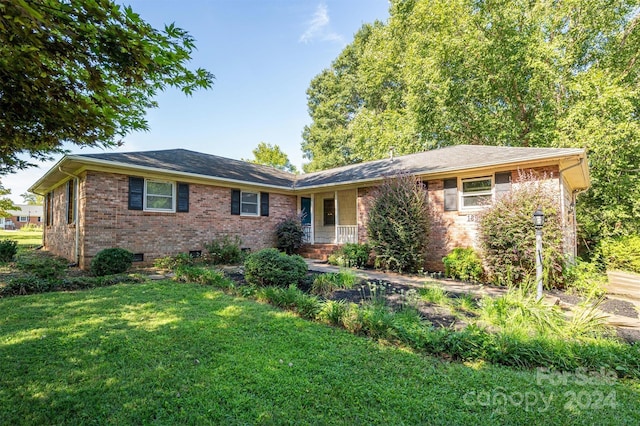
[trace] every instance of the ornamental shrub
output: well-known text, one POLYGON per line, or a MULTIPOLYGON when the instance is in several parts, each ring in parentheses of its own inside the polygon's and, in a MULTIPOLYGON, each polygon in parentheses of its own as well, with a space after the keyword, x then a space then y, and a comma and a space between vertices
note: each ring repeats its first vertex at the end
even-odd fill
POLYGON ((11 262, 14 258, 17 253, 17 248, 18 242, 14 240, 5 239, 0 241, 0 262, 11 262))
POLYGON ((118 248, 110 248, 99 251, 90 263, 90 272, 96 276, 100 276, 116 274, 125 272, 132 264, 133 254, 126 249, 118 248))
POLYGON ((328 263, 334 265, 345 267, 352 267, 363 268, 370 265, 369 261, 371 253, 371 247, 367 244, 347 243, 341 247, 329 256, 328 263))
POLYGON ((57 279, 61 277, 67 268, 69 263, 66 259, 49 255, 49 254, 41 252, 30 252, 21 254, 16 261, 16 267, 23 272, 40 279, 57 279))
POLYGON ((300 217, 296 216, 288 216, 281 220, 276 226, 277 246, 279 249, 284 251, 288 254, 292 254, 299 250, 303 243, 304 239, 304 233, 300 217))
POLYGON ((297 255, 288 255, 279 251, 274 248, 267 248, 259 251, 248 256, 244 264, 245 272, 245 279, 249 284, 261 286, 270 286, 287 287, 291 285, 297 285, 304 279, 308 269, 307 265, 302 257, 297 255))
POLYGON ((225 234, 223 237, 217 238, 211 241, 211 243, 204 245, 208 252, 212 263, 230 265, 242 263, 243 254, 241 249, 242 241, 237 235, 232 238, 225 234))
POLYGON ((545 285, 552 287, 564 287, 563 270, 565 259, 563 248, 563 234, 559 209, 559 195, 556 190, 557 184, 553 184, 543 176, 537 178, 531 173, 521 172, 511 191, 503 195, 479 214, 479 239, 486 272, 490 281, 500 285, 519 284, 529 276, 535 276, 535 229, 532 223, 533 212, 540 206, 545 215, 545 221, 543 229, 543 278, 545 285))
POLYGON ((448 255, 443 258, 443 262, 445 267, 445 274, 450 277, 466 281, 481 282, 483 275, 483 271, 482 262, 478 254, 471 248, 456 247, 448 255))
POLYGON ((631 235, 615 239, 606 239, 600 242, 600 251, 607 269, 612 270, 619 270, 640 273, 640 235, 631 235))
POLYGON ((423 268, 430 230, 430 218, 428 196, 420 180, 414 176, 406 174, 386 179, 371 195, 372 201, 369 206, 367 229, 368 238, 372 248, 376 254, 376 265, 383 268, 397 271, 415 272, 423 268))

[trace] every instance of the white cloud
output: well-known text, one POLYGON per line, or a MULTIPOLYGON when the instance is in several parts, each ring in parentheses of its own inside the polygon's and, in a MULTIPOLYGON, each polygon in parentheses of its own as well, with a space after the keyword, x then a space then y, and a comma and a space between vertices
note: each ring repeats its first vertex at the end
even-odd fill
POLYGON ((330 24, 330 20, 327 6, 321 2, 318 6, 311 20, 307 23, 307 27, 303 34, 299 37, 299 42, 306 43, 316 40, 325 41, 343 42, 344 38, 339 34, 333 31, 330 24))

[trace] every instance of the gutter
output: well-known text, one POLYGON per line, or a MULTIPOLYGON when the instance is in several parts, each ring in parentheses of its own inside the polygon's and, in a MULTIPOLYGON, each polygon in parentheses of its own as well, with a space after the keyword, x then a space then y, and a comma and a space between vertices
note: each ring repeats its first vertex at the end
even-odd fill
POLYGON ((75 239, 74 256, 75 264, 78 265, 79 263, 79 239, 80 235, 79 216, 79 185, 80 181, 78 176, 69 173, 64 171, 61 166, 58 166, 58 171, 63 174, 69 176, 75 180, 74 197, 75 224, 75 239))

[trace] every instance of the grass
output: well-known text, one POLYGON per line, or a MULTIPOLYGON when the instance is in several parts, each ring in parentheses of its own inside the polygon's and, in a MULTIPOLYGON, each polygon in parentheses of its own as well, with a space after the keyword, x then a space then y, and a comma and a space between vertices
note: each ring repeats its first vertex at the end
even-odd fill
POLYGON ((18 230, 14 231, 0 230, 0 240, 5 239, 17 240, 19 248, 30 248, 37 247, 42 245, 42 231, 22 231, 18 230))
POLYGON ((448 424, 639 424, 640 418, 636 403, 640 397, 640 384, 637 380, 596 379, 582 371, 559 375, 540 370, 527 371, 483 364, 452 363, 354 335, 342 329, 311 322, 264 304, 230 296, 201 285, 164 281, 132 285, 119 285, 79 292, 55 293, 0 299, 0 424, 448 424))

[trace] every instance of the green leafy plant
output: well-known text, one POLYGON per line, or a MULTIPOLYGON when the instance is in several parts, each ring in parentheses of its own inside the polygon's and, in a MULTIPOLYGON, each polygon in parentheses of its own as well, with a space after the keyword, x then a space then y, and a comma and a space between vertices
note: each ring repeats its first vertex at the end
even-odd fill
POLYGON ((599 249, 607 269, 612 270, 619 270, 640 273, 640 235, 636 234, 614 239, 606 239, 600 242, 599 249))
POLYGON ((483 271, 482 262, 478 254, 471 248, 465 248, 459 247, 453 249, 448 255, 443 258, 443 262, 445 267, 445 274, 450 277, 466 281, 481 282, 483 275, 483 271))
POLYGON ((274 248, 267 248, 259 251, 248 256, 244 264, 246 281, 250 284, 262 286, 272 286, 287 287, 292 284, 296 285, 303 280, 308 270, 308 268, 303 258, 297 255, 288 255, 279 251, 274 248))
POLYGON ((6 239, 2 239, 4 240, 0 240, 0 262, 11 262, 14 258, 17 253, 18 242, 14 240, 6 239))
POLYGON ((132 265, 133 255, 130 251, 120 248, 108 248, 97 253, 92 260, 90 264, 90 272, 96 276, 100 276, 123 273, 132 265))
POLYGON ((284 309, 289 309, 298 313, 303 317, 310 319, 315 319, 318 314, 321 310, 321 303, 317 297, 305 293, 293 285, 286 287, 287 288, 270 286, 261 288, 257 294, 258 299, 266 301, 274 305, 284 309))
POLYGON ((565 268, 564 273, 567 289, 584 296, 589 300, 598 298, 604 294, 604 287, 607 281, 606 275, 599 270, 596 263, 583 261, 577 258, 565 268))
POLYGON ((347 301, 343 300, 328 300, 323 303, 320 311, 317 317, 322 321, 332 325, 342 325, 344 317, 348 309, 347 301))
POLYGON ((328 259, 328 263, 334 265, 344 267, 352 267, 363 268, 371 265, 370 259, 371 253, 371 248, 369 244, 347 243, 330 255, 328 259))
POLYGON ((175 278, 177 281, 192 282, 224 289, 233 287, 233 282, 224 276, 222 272, 208 268, 199 266, 182 265, 175 268, 175 278))
POLYGON ((34 223, 25 223, 20 229, 20 231, 27 232, 42 232, 42 226, 34 223))
POLYGON ((424 267, 425 255, 429 238, 431 224, 428 197, 421 182, 415 176, 407 175, 399 175, 395 177, 386 179, 371 195, 372 202, 368 210, 367 233, 372 249, 376 252, 376 263, 383 268, 398 271, 416 272, 424 267))
POLYGON ((491 206, 486 207, 480 215, 479 230, 478 236, 481 246, 482 255, 489 281, 499 285, 521 282, 535 270, 535 230, 532 224, 532 214, 539 206, 545 214, 545 222, 543 232, 543 271, 545 284, 551 287, 564 287, 563 271, 565 260, 563 249, 564 239, 560 217, 557 191, 532 173, 521 172, 511 191, 497 199, 491 206))
POLYGON ((209 254, 211 262, 215 264, 224 264, 229 265, 241 263, 243 259, 243 255, 241 247, 242 245, 242 240, 237 235, 232 238, 230 235, 225 235, 211 241, 211 242, 204 245, 209 254))
POLYGON ((303 243, 304 237, 304 233, 300 217, 296 216, 287 216, 280 221, 276 226, 277 247, 288 254, 292 254, 299 250, 303 243))
POLYGON ((186 253, 179 253, 174 256, 168 256, 154 259, 154 267, 161 269, 170 270, 174 270, 178 267, 188 265, 194 265, 195 259, 186 253))
POLYGON ((16 263, 17 268, 23 272, 41 279, 56 279, 60 277, 67 268, 69 262, 65 259, 43 254, 45 253, 30 253, 19 256, 16 263))
POLYGON ((341 288, 348 289, 353 288, 357 280, 356 274, 351 271, 344 270, 337 273, 327 273, 319 275, 315 278, 311 288, 311 293, 318 295, 326 296, 336 290, 341 288))

